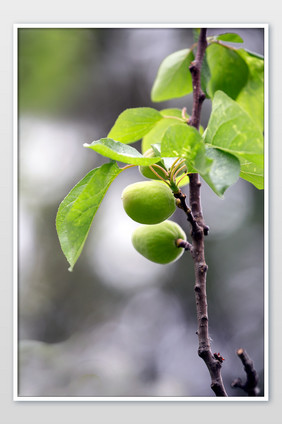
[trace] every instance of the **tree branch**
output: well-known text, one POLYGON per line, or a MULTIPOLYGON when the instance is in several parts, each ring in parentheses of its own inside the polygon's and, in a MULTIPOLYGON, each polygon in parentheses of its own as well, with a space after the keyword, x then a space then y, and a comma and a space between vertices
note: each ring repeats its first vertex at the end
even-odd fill
POLYGON ((238 349, 237 354, 241 361, 244 367, 247 377, 246 382, 243 384, 241 379, 239 378, 235 379, 231 385, 233 387, 238 387, 245 391, 248 395, 249 396, 258 396, 258 395, 260 391, 258 387, 257 387, 259 379, 258 375, 254 367, 253 361, 251 360, 246 351, 245 351, 242 348, 238 349))
MULTIPOLYGON (((223 358, 218 354, 213 355, 211 351, 208 324, 208 314, 206 284, 206 276, 208 267, 205 261, 204 246, 204 237, 207 233, 208 227, 204 224, 204 220, 201 205, 201 198, 200 193, 201 183, 198 174, 189 174, 190 180, 190 196, 191 213, 196 224, 191 223, 192 227, 191 235, 192 239, 192 245, 191 254, 194 262, 195 278, 195 294, 198 324, 198 331, 197 331, 199 343, 198 354, 204 361, 209 371, 211 378, 211 388, 217 396, 227 396, 223 383, 221 375, 221 370, 223 358), (197 232, 195 230, 197 223, 197 232)), ((207 45, 206 34, 206 29, 202 28, 200 32, 197 51, 195 60, 191 64, 189 68, 192 76, 193 92, 193 105, 192 114, 188 124, 199 130, 200 123, 201 109, 205 96, 201 88, 200 78, 202 62, 207 45)))

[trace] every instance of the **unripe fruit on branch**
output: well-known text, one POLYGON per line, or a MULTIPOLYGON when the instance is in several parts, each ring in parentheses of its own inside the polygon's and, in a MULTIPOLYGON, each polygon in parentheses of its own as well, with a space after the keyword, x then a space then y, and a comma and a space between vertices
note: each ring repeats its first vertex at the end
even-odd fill
POLYGON ((133 245, 138 252, 150 261, 162 264, 168 264, 180 258, 184 252, 184 248, 180 247, 177 247, 177 240, 181 239, 186 241, 186 235, 180 226, 174 222, 168 220, 159 224, 153 225, 147 225, 141 226, 135 230, 132 236, 132 241, 133 245))
MULTIPOLYGON (((139 170, 142 175, 147 178, 157 180, 159 179, 157 175, 151 170, 149 166, 139 166, 139 170)), ((146 157, 156 157, 156 155, 153 149, 151 148, 145 152, 144 155, 146 157)), ((155 167, 155 169, 153 164, 152 166, 157 173, 158 173, 163 179, 165 175, 164 172, 157 167, 155 167)), ((165 172, 165 168, 162 162, 161 161, 157 163, 157 165, 163 168, 165 172)))
POLYGON ((155 181, 144 181, 140 182, 134 183, 125 188, 122 194, 123 205, 126 212, 134 221, 144 224, 156 224, 163 221, 173 214, 176 208, 175 199, 169 187, 161 182, 155 181))

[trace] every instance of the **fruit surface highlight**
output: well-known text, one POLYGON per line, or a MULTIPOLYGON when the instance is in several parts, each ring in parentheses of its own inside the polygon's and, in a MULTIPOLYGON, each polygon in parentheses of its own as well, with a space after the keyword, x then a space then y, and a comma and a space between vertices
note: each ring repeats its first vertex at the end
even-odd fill
POLYGON ((181 257, 185 248, 177 247, 176 242, 179 238, 186 241, 186 235, 180 226, 174 222, 168 220, 159 224, 153 225, 146 225, 138 227, 134 232, 132 236, 132 241, 133 245, 138 252, 150 261, 162 264, 167 264, 173 262, 181 257))
POLYGON ((144 224, 156 224, 163 221, 173 214, 176 208, 175 199, 169 187, 162 183, 157 181, 144 181, 140 182, 134 183, 124 188, 122 195, 123 206, 127 214, 135 221, 144 224))

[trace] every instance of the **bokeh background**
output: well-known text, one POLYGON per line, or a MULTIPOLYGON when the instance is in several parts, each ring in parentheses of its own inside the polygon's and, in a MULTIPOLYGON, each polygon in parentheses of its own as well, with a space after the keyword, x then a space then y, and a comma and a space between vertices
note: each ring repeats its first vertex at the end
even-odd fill
MULTIPOLYGON (((193 43, 192 29, 182 28, 19 28, 18 33, 18 178, 19 262, 18 266, 19 396, 54 397, 144 396, 148 397, 169 396, 213 396, 207 369, 197 354, 198 341, 194 291, 193 263, 187 252, 175 263, 168 265, 153 264, 139 255, 131 244, 131 233, 138 225, 124 213, 121 202, 121 192, 129 183, 144 179, 134 167, 118 176, 109 189, 94 220, 84 249, 72 273, 68 272, 68 264, 60 248, 55 227, 56 212, 60 203, 74 185, 92 169, 107 160, 82 145, 107 135, 119 113, 130 107, 150 106, 160 109, 167 107, 185 107, 191 112, 192 96, 156 104, 151 103, 150 91, 160 63, 170 53, 188 47, 193 43)), ((254 361, 260 376, 261 396, 264 382, 264 320, 263 193, 242 179, 226 192, 224 200, 218 198, 204 182, 202 188, 202 202, 205 219, 211 230, 206 240, 206 259, 209 266, 208 277, 209 320, 213 351, 221 353, 225 359, 222 374, 229 396, 245 396, 243 392, 229 387, 234 378, 245 378, 242 365, 236 355, 236 349, 244 347, 254 361)), ((263 54, 263 29, 210 29, 208 35, 230 31, 239 33, 244 38, 244 48, 263 54)), ((202 126, 207 125, 211 104, 207 99, 203 105, 202 126)), ((185 217, 177 210, 172 218, 190 233, 185 217)), ((141 148, 140 143, 135 143, 134 147, 141 148)))

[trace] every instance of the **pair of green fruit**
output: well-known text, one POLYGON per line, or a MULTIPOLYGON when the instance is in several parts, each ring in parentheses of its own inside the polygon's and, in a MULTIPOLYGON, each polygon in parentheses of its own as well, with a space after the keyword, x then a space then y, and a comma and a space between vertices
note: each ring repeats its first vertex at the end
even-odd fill
POLYGON ((126 187, 122 194, 123 205, 126 212, 133 220, 142 224, 146 224, 136 229, 132 236, 132 242, 134 247, 141 255, 154 262, 162 264, 166 264, 174 261, 180 258, 185 249, 177 247, 177 241, 180 239, 186 241, 186 235, 180 226, 174 222, 166 219, 174 213, 176 208, 175 199, 169 187, 162 183, 157 181, 144 181, 132 184, 126 187))

